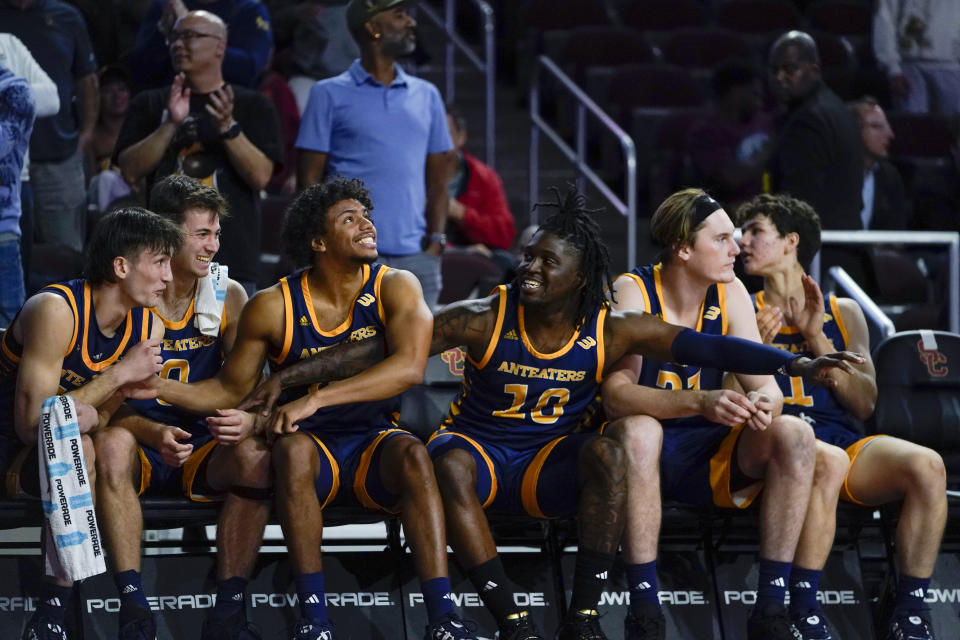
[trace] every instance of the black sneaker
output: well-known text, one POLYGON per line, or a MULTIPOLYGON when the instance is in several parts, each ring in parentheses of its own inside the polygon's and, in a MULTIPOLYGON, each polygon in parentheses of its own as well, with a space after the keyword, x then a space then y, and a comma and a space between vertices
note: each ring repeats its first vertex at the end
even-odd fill
POLYGON ((905 610, 903 611, 895 611, 886 629, 886 640, 935 640, 931 623, 929 619, 929 610, 905 610))
POLYGON ((790 620, 785 607, 781 606, 766 609, 762 611, 755 609, 747 621, 747 640, 804 640, 790 620))
POLYGON ((826 618, 819 609, 814 609, 803 613, 797 613, 791 614, 791 619, 792 623, 799 633, 803 640, 834 640, 829 630, 826 618))
POLYGON ((35 614, 28 623, 21 637, 22 640, 68 640, 66 633, 60 624, 43 618, 35 614))
POLYGON ((470 621, 465 621, 455 614, 451 612, 443 616, 443 618, 432 624, 428 625, 425 630, 424 640, 478 640, 473 632, 476 628, 476 624, 470 621))
POLYGON ((624 621, 624 640, 665 640, 666 630, 666 624, 664 615, 660 608, 651 603, 648 607, 641 607, 640 611, 635 612, 633 608, 629 608, 624 621))
POLYGON ((156 640, 156 626, 152 611, 136 608, 135 617, 128 619, 127 622, 121 625, 119 631, 119 640, 156 640))
POLYGON ((241 609, 226 617, 218 619, 207 617, 204 621, 201 633, 201 640, 262 640, 262 636, 258 628, 246 619, 245 611, 241 609))
POLYGON ((555 640, 608 640, 599 624, 599 613, 595 610, 575 611, 566 621, 561 624, 556 633, 555 640))
POLYGON ((537 628, 531 617, 527 611, 521 611, 511 615, 503 624, 501 624, 495 638, 499 640, 545 640, 537 628))
POLYGON ((301 618, 296 627, 293 640, 333 640, 333 625, 328 622, 316 622, 303 618, 301 618))

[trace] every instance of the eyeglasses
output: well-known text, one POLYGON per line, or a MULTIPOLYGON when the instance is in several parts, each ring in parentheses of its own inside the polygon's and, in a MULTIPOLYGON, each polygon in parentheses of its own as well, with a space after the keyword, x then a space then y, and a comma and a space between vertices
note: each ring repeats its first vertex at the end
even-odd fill
POLYGON ((184 30, 182 31, 176 31, 172 32, 166 37, 165 41, 168 46, 181 39, 188 43, 201 38, 213 38, 218 40, 222 40, 219 36, 197 32, 190 30, 184 30))

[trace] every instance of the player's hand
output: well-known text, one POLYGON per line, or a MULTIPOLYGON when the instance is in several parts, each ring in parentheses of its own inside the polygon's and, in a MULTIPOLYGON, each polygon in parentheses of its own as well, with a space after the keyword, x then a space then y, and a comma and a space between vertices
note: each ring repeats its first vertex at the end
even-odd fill
POLYGON ((190 433, 180 428, 173 426, 164 426, 159 445, 158 450, 165 464, 178 468, 182 466, 193 452, 194 445, 180 442, 182 440, 187 440, 191 437, 190 433))
POLYGON ((158 396, 160 380, 158 376, 152 375, 142 380, 128 383, 120 387, 117 391, 126 399, 146 400, 155 398, 158 396))
POLYGON ((254 429, 255 423, 255 414, 235 409, 221 409, 216 411, 216 415, 211 416, 206 419, 211 433, 220 445, 235 445, 250 436, 254 429))
POLYGON ((836 387, 838 383, 828 375, 829 371, 836 369, 848 374, 854 374, 856 371, 851 363, 856 364, 862 364, 866 361, 863 356, 857 353, 848 351, 843 351, 824 355, 812 360, 806 357, 799 357, 790 362, 787 372, 788 375, 801 377, 805 380, 821 386, 836 387))
POLYGON ((710 421, 732 427, 740 424, 750 419, 756 411, 756 407, 745 395, 729 389, 705 391, 701 401, 701 414, 710 421))
POLYGON ((190 106, 190 97, 191 91, 189 87, 185 87, 185 75, 179 72, 174 78, 170 88, 167 106, 168 117, 170 122, 177 126, 184 122, 189 114, 190 106))
POLYGON ((752 403, 755 408, 755 412, 746 422, 747 427, 759 431, 763 431, 771 424, 773 417, 773 410, 777 407, 772 399, 765 393, 758 391, 749 391, 746 398, 752 403))
POLYGON ((97 409, 91 405, 75 400, 74 404, 76 412, 76 417, 80 433, 88 433, 99 425, 100 418, 97 409))
POLYGON ((161 371, 163 363, 159 346, 161 341, 155 337, 138 343, 126 353, 122 360, 114 366, 120 369, 122 383, 121 386, 131 383, 137 383, 157 374, 161 371))
POLYGON ((299 428, 298 422, 311 416, 318 410, 313 394, 308 394, 296 400, 278 407, 274 411, 267 426, 266 435, 271 440, 281 435, 296 432, 299 428))
POLYGON ((261 416, 266 417, 270 416, 283 389, 280 375, 275 374, 260 384, 238 405, 238 409, 246 411, 258 405, 261 405, 259 412, 261 416))
POLYGON ((784 325, 784 321, 783 314, 780 308, 775 306, 765 306, 757 312, 756 319, 761 339, 764 344, 771 344, 776 336, 784 325))
POLYGON ((234 123, 233 111, 234 107, 234 93, 230 85, 225 85, 208 94, 208 102, 205 106, 206 111, 213 116, 217 124, 218 129, 221 134, 227 131, 234 123))
POLYGON ((822 292, 815 280, 807 274, 802 274, 802 282, 804 293, 804 299, 802 303, 794 298, 788 298, 787 305, 786 320, 793 326, 797 327, 803 336, 810 339, 819 335, 822 331, 825 310, 822 292))

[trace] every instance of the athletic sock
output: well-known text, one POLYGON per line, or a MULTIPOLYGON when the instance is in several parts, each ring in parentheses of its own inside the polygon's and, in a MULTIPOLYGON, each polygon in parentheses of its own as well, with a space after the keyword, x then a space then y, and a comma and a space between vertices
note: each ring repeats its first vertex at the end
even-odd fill
POLYGON ((37 615, 48 621, 62 626, 64 619, 66 610, 69 605, 73 591, 73 586, 62 586, 49 582, 44 582, 41 591, 40 601, 37 610, 37 615))
POLYGON ((121 607, 136 607, 149 611, 150 607, 142 588, 142 580, 140 572, 133 570, 128 570, 114 574, 114 581, 117 589, 120 595, 121 607))
POLYGON ((927 610, 929 606, 925 603, 924 599, 931 580, 930 578, 917 578, 903 574, 899 574, 897 582, 897 586, 895 598, 893 606, 895 610, 927 610))
POLYGON ((322 623, 328 622, 326 609, 323 571, 319 572, 297 575, 295 581, 302 615, 313 622, 322 623))
POLYGON ((628 564, 624 566, 627 583, 630 595, 630 608, 637 612, 643 602, 655 604, 660 609, 656 571, 656 560, 647 563, 635 564, 628 564))
POLYGON ((576 558, 574 580, 569 615, 581 611, 596 610, 604 586, 615 559, 614 555, 586 549, 581 547, 576 558))
POLYGON ((248 582, 244 577, 235 576, 228 579, 222 580, 218 582, 218 586, 215 605, 211 613, 211 618, 221 620, 229 617, 238 611, 245 610, 245 592, 248 582))
POLYGON ((445 614, 453 612, 453 603, 450 596, 451 592, 451 587, 449 578, 445 577, 437 577, 420 583, 427 611, 429 625, 434 623, 445 614))
POLYGON ((756 609, 763 611, 768 610, 771 605, 784 606, 785 597, 792 564, 788 562, 778 562, 761 558, 759 564, 759 570, 756 609))
POLYGON ((821 570, 805 569, 794 565, 790 574, 790 584, 789 588, 790 598, 789 610, 793 614, 800 614, 821 608, 817 601, 817 593, 821 575, 821 570))
POLYGON ((488 561, 467 570, 467 576, 498 623, 501 627, 508 616, 519 611, 513 596, 513 586, 506 575, 499 556, 495 556, 488 561))

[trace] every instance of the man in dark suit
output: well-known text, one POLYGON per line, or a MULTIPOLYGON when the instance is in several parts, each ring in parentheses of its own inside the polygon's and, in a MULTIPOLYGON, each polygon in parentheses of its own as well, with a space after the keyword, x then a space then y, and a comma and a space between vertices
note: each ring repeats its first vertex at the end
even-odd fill
POLYGON ((849 108, 859 121, 863 148, 864 177, 862 191, 863 207, 860 214, 863 229, 894 230, 906 229, 909 216, 909 204, 906 198, 903 181, 896 167, 888 160, 890 144, 895 136, 882 108, 873 97, 865 96, 849 104, 849 108))

